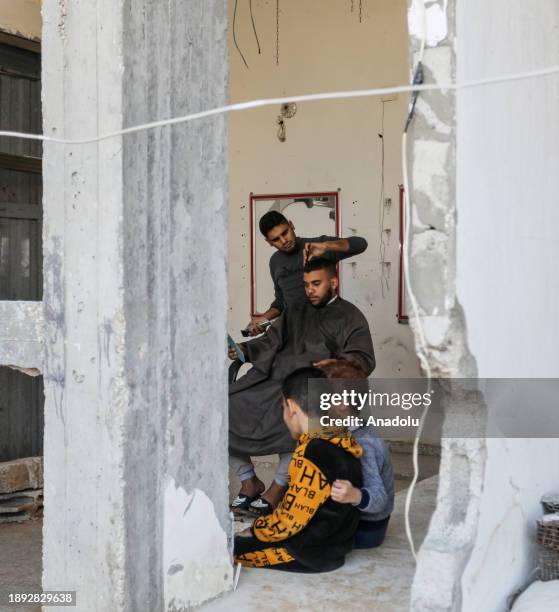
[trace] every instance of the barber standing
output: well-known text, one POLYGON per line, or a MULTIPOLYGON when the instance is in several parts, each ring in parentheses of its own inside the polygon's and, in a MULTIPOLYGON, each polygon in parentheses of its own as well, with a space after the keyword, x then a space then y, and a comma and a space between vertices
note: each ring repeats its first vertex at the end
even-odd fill
POLYGON ((303 282, 303 266, 310 260, 316 258, 325 258, 335 263, 363 252, 367 249, 367 241, 360 237, 338 238, 324 235, 316 238, 301 238, 296 236, 293 223, 280 213, 275 211, 269 211, 259 220, 259 228, 266 241, 277 250, 270 259, 270 272, 274 285, 275 299, 265 313, 255 313, 247 327, 251 336, 262 334, 262 328, 258 325, 278 317, 285 308, 295 303, 303 302, 306 298, 303 282))

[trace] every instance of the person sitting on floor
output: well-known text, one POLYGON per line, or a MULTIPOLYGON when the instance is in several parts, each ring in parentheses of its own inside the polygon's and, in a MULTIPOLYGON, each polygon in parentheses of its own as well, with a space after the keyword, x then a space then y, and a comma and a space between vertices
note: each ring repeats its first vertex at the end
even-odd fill
MULTIPOLYGON (((394 507, 394 482, 393 469, 388 448, 383 439, 379 437, 372 426, 364 425, 360 427, 348 427, 353 435, 363 449, 363 455, 361 459, 363 482, 362 487, 356 487, 346 479, 339 479, 334 482, 331 493, 331 498, 337 502, 351 504, 360 510, 361 514, 355 537, 355 549, 373 548, 381 545, 385 537, 390 517, 394 507)), ((366 384, 367 373, 358 362, 339 359, 336 363, 325 365, 324 369, 330 379, 345 379, 354 381, 360 379, 366 384)), ((343 409, 338 409, 339 416, 346 416, 343 409)), ((354 386, 348 382, 348 386, 354 386)))
POLYGON ((344 565, 345 555, 352 549, 354 534, 360 518, 356 506, 337 502, 330 497, 332 486, 336 480, 347 481, 357 488, 361 488, 361 448, 354 438, 344 428, 328 429, 313 426, 324 413, 316 402, 309 399, 309 380, 314 379, 326 379, 325 373, 317 368, 307 367, 295 371, 286 377, 282 386, 284 420, 297 445, 289 466, 288 489, 279 505, 271 514, 257 518, 251 527, 237 534, 234 543, 234 557, 236 562, 249 567, 262 567, 307 573, 330 571, 344 565))

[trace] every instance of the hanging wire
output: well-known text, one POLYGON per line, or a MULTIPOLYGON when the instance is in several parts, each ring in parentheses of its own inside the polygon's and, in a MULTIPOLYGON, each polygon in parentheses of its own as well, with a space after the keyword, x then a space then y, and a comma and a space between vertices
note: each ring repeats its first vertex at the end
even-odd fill
POLYGON ((276 0, 276 66, 279 66, 279 0, 276 0))
POLYGON ((385 197, 385 144, 384 140, 385 124, 385 106, 386 102, 382 100, 381 131, 378 135, 381 140, 381 182, 379 198, 380 228, 380 236, 379 251, 381 270, 381 291, 383 299, 386 297, 385 293, 389 291, 390 287, 387 273, 385 257, 386 253, 385 230, 384 222, 386 206, 385 197))
POLYGON ((261 52, 261 49, 257 32, 254 19, 252 5, 252 0, 249 0, 249 6, 250 14, 253 30, 257 44, 258 49, 258 53, 260 56, 261 52))
POLYGON ((362 23, 363 11, 363 0, 359 0, 359 23, 362 23))
MULTIPOLYGON (((411 248, 411 219, 412 209, 407 158, 407 143, 408 131, 415 114, 415 110, 419 92, 416 88, 413 93, 409 113, 402 137, 402 170, 404 185, 404 246, 403 250, 404 278, 405 290, 411 305, 411 310, 415 319, 415 334, 418 345, 416 351, 424 371, 427 384, 427 393, 431 393, 432 385, 432 373, 428 357, 428 350, 419 305, 411 284, 410 256, 411 248)), ((423 409, 415 435, 412 451, 413 477, 405 496, 404 513, 405 532, 413 558, 417 563, 417 554, 410 521, 411 507, 414 492, 419 476, 419 444, 430 405, 425 405, 423 409)), ((413 84, 415 88, 422 86, 424 81, 423 61, 427 36, 427 17, 425 0, 420 0, 421 20, 422 24, 420 49, 416 69, 414 73, 413 84)))
POLYGON ((234 43, 236 48, 244 63, 246 68, 248 69, 249 67, 243 54, 237 42, 236 35, 236 31, 235 27, 236 23, 236 17, 238 4, 238 0, 235 0, 233 20, 232 29, 234 43))

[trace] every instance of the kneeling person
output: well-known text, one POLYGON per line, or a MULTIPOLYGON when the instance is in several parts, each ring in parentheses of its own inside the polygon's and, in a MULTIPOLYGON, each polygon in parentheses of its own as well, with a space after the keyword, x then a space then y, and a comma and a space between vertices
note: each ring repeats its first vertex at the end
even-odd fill
MULTIPOLYGON (((334 481, 331 493, 332 499, 338 502, 352 504, 360 511, 360 519, 355 536, 355 549, 374 548, 381 545, 386 535, 389 519, 394 507, 394 481, 393 470, 388 447, 372 426, 363 425, 348 428, 364 451, 361 458, 363 482, 362 488, 356 487, 345 478, 334 481)), ((330 379, 345 379, 348 383, 362 381, 368 390, 367 373, 357 361, 340 360, 324 368, 330 379)), ((337 411, 339 416, 343 417, 358 412, 341 406, 337 411)))
POLYGON ((332 485, 338 479, 346 480, 358 488, 362 485, 360 460, 362 449, 352 436, 343 429, 336 431, 309 431, 309 422, 317 420, 324 412, 310 402, 308 388, 310 379, 325 379, 326 375, 316 368, 307 367, 297 370, 286 377, 283 383, 283 415, 290 434, 298 442, 289 466, 288 478, 289 486, 280 504, 271 514, 256 519, 253 525, 236 536, 234 547, 235 561, 249 567, 265 567, 290 571, 307 572, 331 571, 343 565, 346 554, 352 549, 354 534, 359 521, 359 511, 355 506, 335 502, 330 496, 332 485))

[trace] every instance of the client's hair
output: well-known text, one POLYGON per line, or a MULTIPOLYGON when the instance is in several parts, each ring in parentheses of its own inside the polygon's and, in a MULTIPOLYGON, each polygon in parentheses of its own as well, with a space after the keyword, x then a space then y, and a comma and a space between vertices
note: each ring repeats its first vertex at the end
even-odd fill
POLYGON ((336 264, 332 261, 323 257, 319 257, 316 259, 312 259, 306 263, 304 269, 303 267, 303 272, 314 272, 317 270, 326 270, 329 276, 336 276, 336 264))
MULTIPOLYGON (((369 384, 366 370, 362 364, 356 359, 340 359, 335 362, 323 367, 325 373, 332 382, 332 386, 336 392, 340 392, 344 390, 353 390, 359 393, 367 393, 369 389, 369 384)), ((341 417, 344 417, 350 414, 357 414, 360 412, 353 406, 340 405, 332 408, 332 412, 341 417)))
POLYGON ((334 363, 324 366, 322 369, 330 379, 363 379, 367 378, 367 373, 363 365, 355 359, 337 359, 334 363))
POLYGON ((267 238, 268 232, 278 225, 287 224, 288 222, 287 218, 282 214, 276 211, 269 211, 260 218, 259 223, 259 228, 264 237, 267 238))
POLYGON ((309 381, 312 379, 327 379, 326 374, 320 369, 313 367, 305 367, 296 370, 287 376, 284 380, 282 386, 282 392, 285 399, 292 399, 298 404, 307 416, 317 416, 324 413, 320 409, 317 393, 315 398, 309 397, 309 381))

